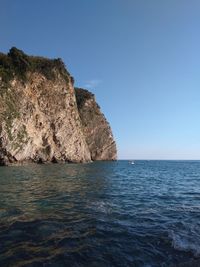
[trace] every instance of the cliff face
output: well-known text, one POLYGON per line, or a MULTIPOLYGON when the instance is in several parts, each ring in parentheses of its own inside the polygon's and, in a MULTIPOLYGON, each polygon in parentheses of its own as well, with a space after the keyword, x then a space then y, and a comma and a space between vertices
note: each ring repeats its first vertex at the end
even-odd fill
POLYGON ((115 143, 111 129, 106 119, 102 113, 99 106, 96 102, 93 94, 86 90, 78 88, 75 89, 76 94, 77 104, 80 116, 82 123, 83 130, 91 155, 92 160, 115 160, 117 156, 116 144, 115 143))
MULTIPOLYGON (((84 110, 79 104, 78 109, 73 84, 73 79, 67 71, 60 59, 52 60, 36 57, 29 57, 19 50, 13 47, 8 55, 0 54, 0 165, 28 161, 41 162, 57 162, 61 161, 68 162, 86 162, 98 159, 115 159, 116 155, 106 152, 109 150, 105 147, 106 137, 101 140, 101 135, 97 143, 96 129, 97 125, 93 122, 95 135, 87 134, 86 123, 91 121, 84 116, 91 116, 91 113, 95 113, 96 109, 92 110, 92 105, 90 111, 83 114, 84 110), (95 139, 96 145, 92 145, 95 139)), ((98 129, 104 128, 104 116, 99 114, 99 119, 102 118, 102 126, 98 129)), ((92 125, 88 123, 88 129, 91 129, 92 125)))

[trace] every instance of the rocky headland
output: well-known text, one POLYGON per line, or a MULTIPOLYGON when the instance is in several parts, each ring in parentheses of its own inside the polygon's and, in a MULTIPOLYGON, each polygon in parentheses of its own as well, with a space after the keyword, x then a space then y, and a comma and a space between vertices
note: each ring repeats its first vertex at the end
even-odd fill
POLYGON ((39 57, 28 56, 22 51, 12 47, 7 55, 0 53, 0 165, 17 164, 27 162, 47 163, 48 162, 88 162, 98 160, 115 160, 117 156, 116 146, 109 123, 101 112, 100 108, 96 102, 93 94, 86 90, 78 88, 74 89, 74 80, 65 67, 61 59, 50 59, 39 57))

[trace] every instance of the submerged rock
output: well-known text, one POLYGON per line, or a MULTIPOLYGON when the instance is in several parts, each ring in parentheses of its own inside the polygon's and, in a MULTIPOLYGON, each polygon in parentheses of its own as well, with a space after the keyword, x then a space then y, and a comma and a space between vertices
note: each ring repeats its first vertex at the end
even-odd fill
POLYGON ((12 48, 8 55, 0 54, 0 165, 5 165, 27 161, 31 161, 40 163, 47 162, 88 162, 92 160, 111 160, 116 159, 116 149, 111 130, 106 120, 95 101, 94 96, 87 91, 80 89, 76 89, 76 98, 73 83, 73 79, 65 68, 62 60, 58 59, 52 60, 44 58, 28 56, 16 48, 12 48), (88 98, 82 93, 87 92, 88 98))

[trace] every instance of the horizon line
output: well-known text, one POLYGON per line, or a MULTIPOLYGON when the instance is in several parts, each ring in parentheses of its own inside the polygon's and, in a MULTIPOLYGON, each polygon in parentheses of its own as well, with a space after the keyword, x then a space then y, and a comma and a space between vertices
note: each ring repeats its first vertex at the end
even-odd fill
POLYGON ((128 160, 132 161, 136 160, 134 161, 139 160, 154 161, 159 161, 157 160, 162 161, 200 161, 200 159, 140 159, 134 158, 136 159, 131 158, 129 159, 116 159, 119 160, 128 160))

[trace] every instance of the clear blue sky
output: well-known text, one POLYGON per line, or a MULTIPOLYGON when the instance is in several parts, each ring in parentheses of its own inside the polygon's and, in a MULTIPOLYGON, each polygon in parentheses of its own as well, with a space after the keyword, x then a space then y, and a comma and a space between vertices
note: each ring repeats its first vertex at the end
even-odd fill
POLYGON ((62 58, 71 74, 75 77, 76 86, 85 87, 93 91, 96 95, 97 100, 110 123, 117 142, 119 158, 148 159, 200 159, 200 4, 200 0, 43 0, 0 0, 0 50, 6 52, 14 45, 28 54, 62 58))

